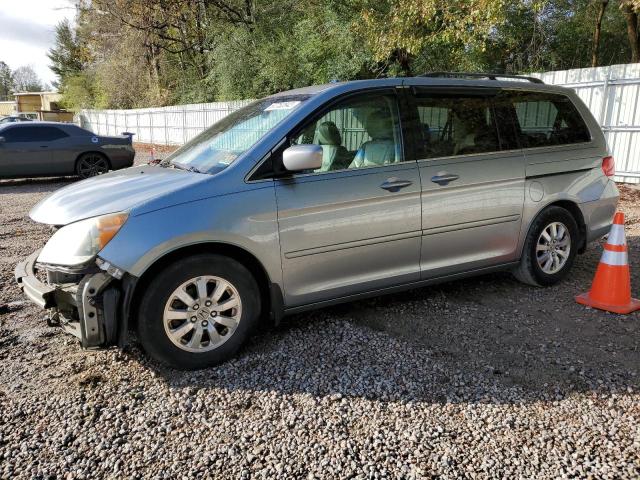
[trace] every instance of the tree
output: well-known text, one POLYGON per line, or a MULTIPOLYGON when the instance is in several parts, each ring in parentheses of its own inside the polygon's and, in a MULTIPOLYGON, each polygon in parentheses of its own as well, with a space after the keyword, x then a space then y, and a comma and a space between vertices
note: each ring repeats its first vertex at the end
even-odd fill
POLYGON ((100 98, 96 88, 97 83, 93 76, 88 72, 83 72, 77 75, 65 77, 64 88, 62 91, 62 105, 66 108, 77 111, 83 108, 105 108, 109 106, 104 100, 100 98))
POLYGON ((218 0, 92 0, 91 5, 97 14, 106 18, 119 29, 128 36, 135 36, 138 40, 139 65, 143 66, 148 75, 149 86, 154 90, 163 91, 165 80, 171 78, 181 84, 180 76, 172 77, 165 69, 176 65, 184 77, 203 82, 208 73, 206 55, 212 47, 217 24, 225 20, 237 24, 252 23, 250 10, 253 2, 247 1, 246 6, 236 8, 235 3, 218 0), (165 61, 171 62, 170 66, 165 61))
POLYGON ((361 13, 361 20, 356 25, 374 55, 374 59, 384 65, 396 64, 403 75, 410 75, 414 72, 411 67, 412 60, 427 51, 441 50, 446 63, 458 61, 471 51, 483 51, 492 31, 504 21, 504 8, 507 0, 471 0, 444 2, 437 0, 366 0, 361 13))
POLYGON ((607 5, 608 7, 609 0, 601 0, 599 6, 598 14, 597 14, 594 32, 592 48, 592 56, 591 67, 597 67, 599 60, 600 39, 601 37, 602 23, 607 5))
POLYGON ((35 71, 30 65, 22 66, 16 69, 13 74, 16 91, 25 92, 41 91, 43 87, 42 83, 35 71))
POLYGON ((59 80, 59 84, 64 82, 65 78, 78 75, 86 66, 88 58, 88 54, 70 25, 69 21, 65 19, 56 26, 56 31, 55 46, 46 54, 53 64, 49 67, 56 74, 59 80))
POLYGON ((10 68, 4 61, 0 61, 0 101, 10 100, 9 99, 12 93, 15 88, 15 82, 14 84, 13 74, 10 68))
POLYGON ((627 24, 627 35, 629 44, 631 51, 631 62, 635 63, 640 62, 640 40, 638 24, 638 14, 639 2, 632 0, 621 0, 621 4, 620 7, 624 14, 627 24))
POLYGON ((516 73, 586 67, 595 63, 604 65, 628 61, 632 38, 638 39, 638 11, 640 0, 618 0, 617 5, 628 5, 624 9, 607 7, 609 0, 313 0, 77 0, 78 14, 74 24, 60 24, 56 30, 56 46, 49 52, 66 105, 121 108, 259 97, 291 88, 331 81, 410 75, 432 70, 490 71, 516 73), (627 36, 627 28, 634 27, 636 32, 627 36))
POLYGON ((235 99, 251 97, 261 97, 278 91, 336 80, 348 80, 375 76, 371 70, 374 65, 371 52, 352 28, 357 19, 358 11, 341 1, 330 0, 321 2, 262 3, 254 13, 255 23, 249 28, 226 25, 214 49, 209 56, 210 74, 207 79, 215 87, 219 99, 235 99))

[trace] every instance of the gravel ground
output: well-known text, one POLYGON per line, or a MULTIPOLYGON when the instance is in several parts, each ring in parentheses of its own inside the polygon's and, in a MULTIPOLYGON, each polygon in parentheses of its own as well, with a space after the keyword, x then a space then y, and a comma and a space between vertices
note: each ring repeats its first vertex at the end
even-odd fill
MULTIPOLYGON (((581 307, 572 297, 588 289, 602 248, 594 244, 578 258, 571 278, 554 288, 538 289, 517 284, 508 274, 495 274, 349 304, 288 318, 280 328, 255 336, 237 358, 217 368, 191 373, 175 371, 148 361, 134 344, 126 353, 118 350, 81 351, 75 339, 45 325, 42 311, 28 304, 18 305, 0 318, 0 478, 522 478, 638 478, 640 474, 640 314, 617 316, 581 307)), ((27 211, 39 200, 72 180, 0 181, 0 304, 23 299, 12 279, 13 265, 44 242, 49 230, 26 219, 27 211)), ((624 187, 621 208, 626 214, 635 295, 640 294, 640 190, 624 187)))

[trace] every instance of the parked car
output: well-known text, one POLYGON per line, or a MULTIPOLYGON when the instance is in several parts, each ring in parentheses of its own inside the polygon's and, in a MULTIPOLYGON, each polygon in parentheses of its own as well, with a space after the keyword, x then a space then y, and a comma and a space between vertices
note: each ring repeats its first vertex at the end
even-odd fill
POLYGON ((0 124, 8 123, 25 122, 29 122, 34 121, 31 119, 26 117, 16 116, 5 116, 7 117, 0 118, 0 124))
POLYGON ((76 125, 52 122, 20 122, 0 125, 0 178, 12 178, 75 175, 85 178, 105 173, 110 170, 115 170, 132 166, 135 153, 132 144, 131 135, 113 136, 99 136, 76 125))
POLYGON ((58 228, 45 246, 17 266, 15 276, 29 299, 55 313, 51 319, 79 337, 84 348, 125 343, 129 326, 136 327, 138 340, 151 356, 176 367, 190 369, 213 365, 232 357, 260 321, 279 322, 283 315, 366 297, 499 270, 512 270, 518 279, 535 286, 553 285, 568 275, 576 254, 608 231, 618 199, 612 161, 601 128, 574 92, 529 78, 444 74, 412 78, 354 81, 293 90, 259 100, 227 116, 155 166, 147 165, 111 173, 58 190, 33 208, 31 218, 58 228))

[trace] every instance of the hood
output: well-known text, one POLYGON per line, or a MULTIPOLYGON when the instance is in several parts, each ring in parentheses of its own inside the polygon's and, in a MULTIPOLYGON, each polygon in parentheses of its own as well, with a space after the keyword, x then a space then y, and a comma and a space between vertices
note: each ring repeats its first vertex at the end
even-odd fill
POLYGON ((158 198, 206 181, 212 176, 170 168, 164 168, 156 166, 140 166, 113 172, 78 182, 58 190, 37 204, 30 212, 30 217, 37 222, 53 225, 64 225, 88 218, 115 212, 127 211, 158 198))

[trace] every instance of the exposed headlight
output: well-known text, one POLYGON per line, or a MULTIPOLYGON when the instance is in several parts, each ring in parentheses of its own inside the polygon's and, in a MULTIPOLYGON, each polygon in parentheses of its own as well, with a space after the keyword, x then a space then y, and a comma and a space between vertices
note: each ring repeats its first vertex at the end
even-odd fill
POLYGON ((92 259, 97 253, 103 249, 125 223, 128 217, 127 213, 115 213, 91 218, 73 223, 65 226, 56 231, 42 250, 38 258, 38 262, 49 264, 71 266, 83 264, 92 259))

